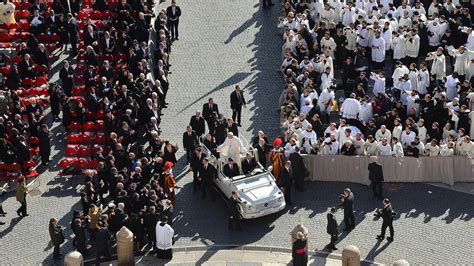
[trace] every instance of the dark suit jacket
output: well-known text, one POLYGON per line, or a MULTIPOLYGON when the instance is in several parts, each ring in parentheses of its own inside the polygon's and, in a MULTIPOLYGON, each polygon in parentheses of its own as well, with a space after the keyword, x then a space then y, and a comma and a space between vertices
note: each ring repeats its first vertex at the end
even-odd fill
POLYGON ((105 39, 106 38, 101 38, 99 41, 99 46, 103 53, 109 53, 105 50, 108 49, 113 49, 115 44, 115 39, 112 37, 110 37, 109 41, 109 45, 107 46, 105 39))
POLYGON ((234 90, 231 94, 230 97, 231 109, 241 109, 242 105, 246 104, 246 102, 243 94, 241 90, 239 93, 238 92, 234 90), (239 100, 238 94, 241 96, 239 100))
POLYGON ((254 169, 257 167, 257 163, 255 159, 256 158, 252 158, 249 162, 246 158, 242 163, 242 170, 244 174, 248 174, 254 169))
POLYGON ((369 163, 368 167, 369 175, 369 180, 373 182, 381 182, 384 180, 382 167, 379 163, 375 162, 371 162, 373 163, 369 163))
POLYGON ((327 233, 331 235, 337 235, 338 233, 338 225, 334 215, 332 213, 328 213, 327 216, 327 233))
POLYGON ((203 117, 201 115, 198 119, 195 115, 191 117, 191 119, 189 123, 198 136, 202 136, 205 132, 205 121, 203 117))
POLYGON ((47 52, 47 50, 44 50, 43 52, 38 49, 34 54, 35 58, 35 63, 39 65, 44 65, 49 67, 49 60, 47 52))
POLYGON ((229 164, 225 164, 224 169, 223 167, 223 172, 227 177, 232 178, 232 177, 240 175, 239 168, 237 164, 235 163, 234 162, 231 170, 229 164))
POLYGON ((199 177, 203 180, 201 181, 206 184, 210 184, 214 181, 213 180, 217 178, 217 172, 216 168, 213 165, 209 164, 208 165, 206 170, 204 167, 205 166, 202 166, 199 172, 199 177))
POLYGON ((174 21, 178 21, 180 16, 181 16, 181 11, 179 6, 175 6, 175 14, 173 14, 172 10, 172 6, 169 6, 166 11, 167 16, 168 20, 174 21))
POLYGON ((202 159, 203 159, 207 156, 202 151, 199 157, 197 157, 199 156, 195 153, 192 154, 191 158, 190 165, 194 173, 196 170, 197 172, 201 171, 201 169, 203 166, 202 159))
POLYGON ((349 193, 351 194, 347 197, 345 199, 340 206, 343 206, 344 210, 344 213, 353 213, 354 197, 352 193, 349 193))
POLYGON ((40 130, 38 134, 39 144, 40 153, 49 153, 51 149, 49 133, 42 130, 40 130))
POLYGON ((86 47, 90 45, 91 47, 93 43, 93 42, 98 41, 98 33, 93 31, 92 37, 91 34, 89 32, 85 31, 83 34, 84 44, 86 47))
POLYGON ((293 174, 294 177, 297 178, 304 178, 305 171, 306 169, 303 160, 303 158, 299 153, 295 152, 290 155, 289 159, 291 162, 291 167, 293 174))
POLYGON ((237 200, 233 199, 233 197, 230 197, 230 199, 228 205, 229 216, 235 216, 240 217, 239 204, 237 200))
POLYGON ((287 190, 291 189, 291 188, 293 181, 293 177, 291 171, 291 169, 289 173, 285 166, 281 171, 278 184, 279 187, 283 187, 287 190))
POLYGON ((238 137, 239 135, 237 122, 236 124, 235 122, 231 125, 230 126, 227 122, 226 124, 227 124, 228 131, 233 133, 234 135, 234 136, 238 137))
POLYGON ((213 115, 214 111, 217 114, 219 114, 218 105, 214 103, 211 110, 210 106, 209 108, 209 103, 207 103, 203 105, 203 109, 202 114, 204 118, 205 119, 209 121, 210 119, 211 121, 214 116, 213 115))
POLYGON ((194 149, 197 143, 198 143, 198 139, 195 131, 193 130, 189 136, 189 133, 187 131, 183 133, 183 147, 186 149, 194 149))
POLYGON ((379 211, 379 213, 381 217, 382 218, 384 223, 391 223, 393 220, 393 214, 392 216, 393 210, 391 204, 389 204, 379 211))
POLYGON ((73 79, 67 76, 70 75, 74 75, 74 71, 71 66, 67 69, 66 69, 63 67, 62 67, 59 73, 59 77, 60 77, 62 83, 62 87, 64 91, 70 92, 73 86, 73 79))

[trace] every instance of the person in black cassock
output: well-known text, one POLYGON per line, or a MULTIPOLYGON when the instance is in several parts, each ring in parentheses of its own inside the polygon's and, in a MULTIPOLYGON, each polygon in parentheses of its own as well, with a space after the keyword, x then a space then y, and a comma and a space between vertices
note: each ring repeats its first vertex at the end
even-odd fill
POLYGON ((391 205, 390 200, 386 197, 383 201, 383 203, 384 207, 382 209, 378 209, 376 214, 375 215, 382 218, 383 220, 381 231, 381 234, 377 236, 378 241, 379 240, 383 240, 385 237, 385 232, 387 228, 388 227, 389 227, 390 233, 390 237, 386 237, 389 242, 393 241, 394 234, 393 221, 393 209, 391 205))
POLYGON ((38 132, 39 146, 39 150, 41 158, 42 164, 43 165, 47 166, 50 160, 50 156, 51 148, 50 141, 51 135, 47 125, 43 124, 39 133, 38 132))
POLYGON ((291 169, 292 169, 295 186, 298 191, 302 192, 306 190, 304 187, 304 179, 306 171, 307 171, 302 157, 299 152, 300 151, 299 147, 296 147, 294 152, 289 156, 289 160, 291 161, 291 169))
POLYGON ((308 265, 308 253, 307 240, 303 233, 298 231, 297 235, 297 239, 292 245, 292 249, 293 265, 296 266, 304 266, 308 265))
POLYGON ((338 238, 338 225, 337 221, 335 217, 336 212, 336 208, 331 208, 330 212, 327 215, 327 233, 331 236, 330 243, 325 248, 331 251, 332 250, 337 250, 335 244, 338 238))
POLYGON ((374 197, 381 199, 383 198, 382 193, 382 188, 384 179, 382 166, 377 162, 377 157, 372 155, 371 160, 372 161, 368 166, 369 176, 369 180, 372 181, 370 185, 373 191, 374 197))
POLYGON ((341 196, 341 199, 342 203, 338 206, 342 206, 344 209, 344 220, 345 226, 344 231, 350 231, 354 229, 355 227, 355 218, 353 213, 354 211, 354 207, 353 209, 354 203, 354 196, 350 189, 351 188, 346 188, 341 196))
POLYGON ((284 197, 287 205, 293 205, 291 198, 291 190, 293 182, 293 174, 291 168, 291 161, 288 160, 285 164, 285 167, 281 170, 280 177, 278 181, 278 186, 282 191, 284 193, 284 197))
POLYGON ((242 229, 240 223, 240 213, 237 192, 233 191, 230 198, 228 205, 229 215, 229 230, 233 230, 235 229, 241 231, 242 229))

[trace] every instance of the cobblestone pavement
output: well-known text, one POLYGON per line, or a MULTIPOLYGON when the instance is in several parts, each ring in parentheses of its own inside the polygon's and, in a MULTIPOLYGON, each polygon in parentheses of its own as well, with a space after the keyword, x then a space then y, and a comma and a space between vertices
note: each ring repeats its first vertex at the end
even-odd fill
MULTIPOLYGON (((356 192, 357 229, 347 235, 342 233, 338 247, 355 243, 361 250, 363 258, 387 264, 403 257, 415 264, 462 265, 472 265, 473 227, 474 204, 471 195, 422 184, 402 184, 390 188, 387 193, 400 217, 395 222, 395 243, 377 242, 375 237, 379 232, 382 221, 372 221, 372 211, 381 204, 369 196, 369 190, 361 185, 338 183, 310 183, 307 192, 294 195, 295 206, 277 214, 243 223, 244 232, 227 232, 225 204, 220 200, 213 202, 200 199, 192 194, 190 173, 179 171, 184 167, 182 149, 179 153, 180 161, 176 170, 179 182, 178 201, 174 226, 177 236, 176 246, 191 246, 237 244, 289 247, 289 231, 298 223, 302 222, 310 229, 310 249, 321 249, 329 240, 325 230, 325 213, 329 207, 338 204, 338 194, 348 185, 356 192)), ((248 138, 261 128, 272 138, 278 130, 276 103, 283 85, 282 80, 276 70, 280 62, 281 45, 275 27, 280 10, 276 6, 271 10, 260 11, 257 1, 243 0, 179 0, 183 13, 180 25, 180 40, 173 44, 171 86, 168 96, 170 104, 163 118, 163 137, 181 145, 181 135, 195 110, 200 110, 209 97, 214 97, 225 115, 230 117, 229 96, 234 84, 240 84, 248 101, 247 109, 243 110, 242 134, 248 138)), ((65 180, 56 177, 56 169, 52 167, 41 175, 42 196, 28 197, 30 217, 17 219, 15 212, 19 205, 10 193, 3 203, 8 215, 0 218, 5 225, 0 226, 1 265, 49 265, 62 263, 51 259, 52 247, 47 229, 49 218, 58 216, 60 224, 65 226, 66 243, 62 247, 63 254, 71 250, 70 210, 78 207, 78 180, 65 180)), ((57 162, 63 155, 58 151, 64 147, 60 127, 54 130, 58 140, 53 146, 53 157, 57 162)), ((342 210, 337 213, 338 221, 342 222, 342 210)))

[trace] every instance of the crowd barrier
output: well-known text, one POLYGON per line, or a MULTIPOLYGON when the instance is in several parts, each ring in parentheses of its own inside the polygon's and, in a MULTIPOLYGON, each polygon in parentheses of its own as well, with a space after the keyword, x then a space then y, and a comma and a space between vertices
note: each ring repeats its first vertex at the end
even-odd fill
MULTIPOLYGON (((382 164, 385 182, 414 182, 437 183, 444 183, 451 186, 456 182, 474 182, 474 159, 462 156, 454 156, 452 157, 378 157, 377 161, 382 164)), ((322 181, 353 182, 368 185, 370 182, 368 178, 368 165, 370 162, 370 157, 363 156, 323 155, 304 155, 305 165, 310 173, 309 180, 314 181, 322 181)))

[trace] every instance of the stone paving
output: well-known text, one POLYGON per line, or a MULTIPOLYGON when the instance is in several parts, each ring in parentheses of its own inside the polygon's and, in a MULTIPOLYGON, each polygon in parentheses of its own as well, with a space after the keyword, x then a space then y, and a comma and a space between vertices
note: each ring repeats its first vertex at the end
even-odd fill
MULTIPOLYGON (((382 221, 373 221, 372 211, 382 204, 371 198, 369 189, 361 185, 342 183, 324 183, 316 182, 309 184, 307 192, 294 195, 295 206, 277 214, 243 223, 244 232, 231 232, 227 231, 226 209, 223 201, 202 200, 192 194, 191 183, 192 175, 183 167, 183 150, 179 152, 180 161, 175 171, 178 175, 179 186, 174 227, 177 235, 176 247, 235 244, 282 247, 290 247, 289 232, 297 223, 304 223, 310 231, 310 250, 320 249, 330 240, 325 232, 326 222, 325 214, 329 207, 338 205, 338 195, 347 185, 354 190, 356 198, 356 214, 357 228, 349 234, 341 234, 338 247, 354 244, 360 247, 364 259, 388 263, 404 258, 416 265, 473 265, 472 252, 474 227, 473 222, 474 208, 472 195, 423 184, 402 184, 388 187, 387 196, 392 197, 393 205, 399 216, 395 223, 395 241, 390 244, 385 241, 377 242, 375 237, 379 232, 382 221)), ((276 70, 280 62, 281 43, 275 25, 281 10, 276 6, 271 10, 260 10, 256 0, 179 0, 178 4, 183 11, 180 27, 180 40, 173 45, 171 87, 168 94, 170 105, 165 111, 162 124, 162 136, 181 146, 181 137, 190 117, 197 110, 201 110, 208 97, 214 97, 222 112, 227 116, 231 115, 229 96, 235 84, 240 84, 249 103, 243 113, 241 132, 248 140, 256 131, 263 129, 272 139, 278 129, 276 103, 283 85, 280 75, 276 70)), ((62 263, 51 259, 52 247, 49 240, 48 227, 49 218, 58 217, 68 237, 62 248, 63 254, 72 249, 69 226, 71 209, 78 208, 78 180, 64 180, 56 177, 56 169, 52 167, 41 175, 42 195, 28 198, 30 216, 22 219, 16 218, 15 211, 19 205, 11 193, 4 203, 4 208, 9 214, 0 221, 8 223, 0 227, 1 265, 49 265, 62 263)), ((58 140, 53 146, 56 161, 62 157, 60 150, 64 148, 64 138, 59 127, 54 130, 58 140)), ((337 220, 342 223, 342 211, 338 211, 337 220)))

